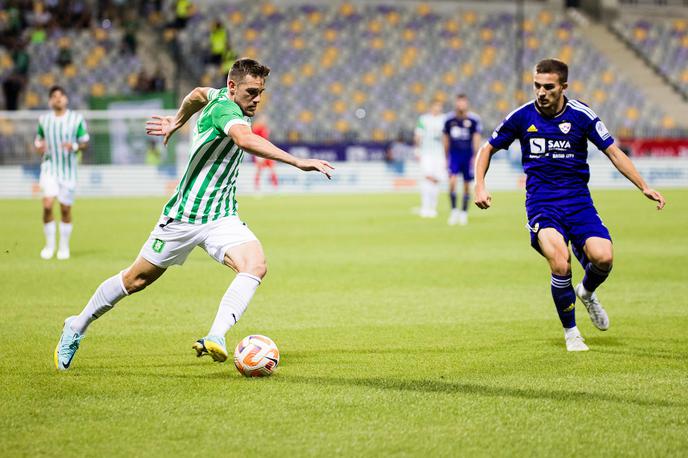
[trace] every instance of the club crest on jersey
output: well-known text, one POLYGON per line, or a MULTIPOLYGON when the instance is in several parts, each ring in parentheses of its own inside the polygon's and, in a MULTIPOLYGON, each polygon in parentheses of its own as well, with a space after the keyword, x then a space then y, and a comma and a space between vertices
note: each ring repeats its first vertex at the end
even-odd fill
POLYGON ((562 133, 567 134, 568 134, 571 128, 571 123, 569 122, 563 122, 558 125, 562 133))
POLYGON ((470 120, 466 119, 463 122, 464 127, 470 127, 471 123, 470 120))
POLYGON ((152 247, 153 251, 157 253, 160 253, 163 249, 165 245, 165 242, 162 240, 156 238, 153 242, 152 247))

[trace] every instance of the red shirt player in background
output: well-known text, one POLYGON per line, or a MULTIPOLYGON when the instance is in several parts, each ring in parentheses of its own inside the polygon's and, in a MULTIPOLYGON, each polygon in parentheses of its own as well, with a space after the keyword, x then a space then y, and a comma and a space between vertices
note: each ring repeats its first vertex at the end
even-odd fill
MULTIPOLYGON (((256 171, 254 182, 254 187, 256 191, 260 191, 260 180, 262 169, 268 169, 270 174, 270 179, 274 188, 277 189, 278 183, 278 178, 275 169, 275 161, 254 156, 256 171)), ((259 115, 252 124, 252 131, 256 134, 266 139, 269 139, 269 130, 264 117, 259 115)))

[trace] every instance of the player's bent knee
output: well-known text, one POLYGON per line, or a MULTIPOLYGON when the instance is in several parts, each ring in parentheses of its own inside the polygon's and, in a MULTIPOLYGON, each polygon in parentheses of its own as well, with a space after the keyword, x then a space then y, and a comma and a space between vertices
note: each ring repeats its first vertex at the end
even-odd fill
POLYGON ((267 264, 264 260, 259 262, 251 263, 244 272, 249 273, 253 275, 262 279, 266 276, 267 272, 267 264))
POLYGON ((563 276, 567 275, 571 272, 570 259, 565 256, 559 256, 549 260, 550 265, 552 273, 556 275, 560 275, 563 276))
POLYGON ((611 270, 613 263, 613 254, 610 252, 605 252, 597 255, 591 260, 596 267, 606 270, 611 270))

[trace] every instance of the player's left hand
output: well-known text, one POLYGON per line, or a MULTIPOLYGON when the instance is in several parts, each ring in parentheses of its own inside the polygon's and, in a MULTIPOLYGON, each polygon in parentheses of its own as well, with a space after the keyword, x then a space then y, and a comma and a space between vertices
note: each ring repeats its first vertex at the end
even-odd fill
POLYGON ((318 171, 323 174, 329 179, 331 179, 331 172, 335 168, 328 162, 323 160, 315 159, 304 159, 299 161, 296 165, 296 167, 304 171, 318 171))
POLYGON ((153 136, 163 136, 163 144, 166 146, 173 133, 178 129, 175 127, 174 116, 165 116, 153 115, 146 123, 146 134, 153 136))
POLYGON ((71 151, 75 150, 74 145, 72 142, 63 142, 62 145, 63 149, 67 150, 69 152, 73 152, 71 151))
POLYGON ((666 202, 663 196, 657 191, 651 188, 647 188, 642 191, 645 196, 649 199, 658 202, 657 209, 660 210, 664 208, 666 202))

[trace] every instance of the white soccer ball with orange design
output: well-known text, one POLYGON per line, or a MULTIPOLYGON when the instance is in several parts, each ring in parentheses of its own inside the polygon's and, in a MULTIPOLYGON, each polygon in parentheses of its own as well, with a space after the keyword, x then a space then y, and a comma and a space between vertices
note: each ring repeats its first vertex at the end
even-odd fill
POLYGON ((251 335, 246 337, 237 344, 234 354, 234 363, 239 372, 248 377, 262 377, 271 375, 279 363, 279 350, 273 341, 268 337, 261 335, 251 335))

